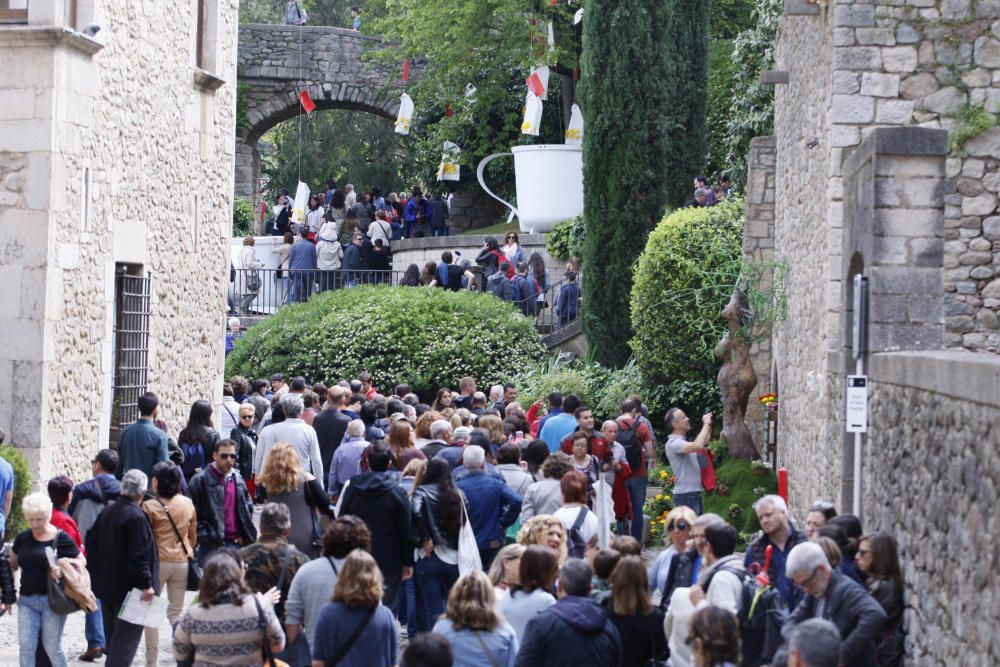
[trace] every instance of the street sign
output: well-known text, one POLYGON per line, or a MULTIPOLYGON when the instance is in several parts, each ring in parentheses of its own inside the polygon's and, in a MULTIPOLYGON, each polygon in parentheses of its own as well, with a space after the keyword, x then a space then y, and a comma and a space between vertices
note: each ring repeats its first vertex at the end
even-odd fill
POLYGON ((846 429, 848 433, 866 433, 868 428, 867 389, 868 377, 864 375, 849 375, 847 379, 846 398, 846 429))

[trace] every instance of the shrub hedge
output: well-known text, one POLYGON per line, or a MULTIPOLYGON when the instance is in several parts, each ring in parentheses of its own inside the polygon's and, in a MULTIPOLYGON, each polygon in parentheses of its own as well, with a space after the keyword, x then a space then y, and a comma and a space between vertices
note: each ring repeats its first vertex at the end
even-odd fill
POLYGON ((547 251, 550 256, 558 260, 564 261, 574 258, 581 259, 583 252, 583 242, 585 234, 585 228, 582 215, 562 221, 555 225, 548 235, 546 241, 547 251))
POLYGON ((684 381, 703 382, 714 381, 718 366, 712 351, 726 329, 719 314, 729 298, 740 268, 743 218, 743 201, 722 201, 713 207, 680 209, 666 216, 651 234, 635 268, 635 276, 631 295, 632 349, 646 382, 663 386, 684 381))
POLYGON ((14 487, 10 513, 6 520, 5 539, 11 539, 19 533, 27 528, 27 524, 24 518, 21 506, 22 500, 31 490, 32 482, 32 476, 29 465, 23 455, 16 447, 9 445, 0 446, 0 457, 6 460, 12 466, 14 473, 14 487))
POLYGON ((381 286, 334 290, 313 296, 307 303, 284 306, 273 316, 248 330, 244 338, 238 341, 226 361, 226 376, 266 377, 275 372, 306 377, 312 381, 335 382, 342 378, 353 378, 363 371, 372 373, 376 386, 384 390, 398 383, 407 383, 426 397, 440 387, 457 387, 458 378, 467 375, 474 377, 481 388, 499 382, 520 372, 529 362, 542 358, 546 350, 532 321, 522 316, 512 305, 487 294, 430 289, 381 286))

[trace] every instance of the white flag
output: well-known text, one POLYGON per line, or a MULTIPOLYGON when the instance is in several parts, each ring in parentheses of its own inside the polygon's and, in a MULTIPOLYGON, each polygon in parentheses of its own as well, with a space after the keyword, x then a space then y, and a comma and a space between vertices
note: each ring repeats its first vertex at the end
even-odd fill
POLYGON ((460 181, 460 166, 458 162, 461 151, 459 146, 449 141, 445 141, 443 147, 442 161, 439 165, 437 176, 437 181, 460 181))
POLYGON ((529 90, 526 96, 524 119, 521 128, 521 133, 533 136, 538 136, 542 117, 543 105, 541 99, 529 90))
POLYGON ((291 215, 291 222, 296 223, 302 223, 305 219, 305 212, 310 195, 310 189, 306 184, 300 181, 297 187, 291 215))
POLYGON ((409 135, 411 121, 414 110, 414 104, 411 98, 404 92, 400 98, 400 106, 395 125, 395 132, 402 135, 409 135))
POLYGON ((582 20, 584 15, 584 9, 580 8, 575 12, 573 20, 573 24, 575 25, 579 24, 582 20))
POLYGON ((568 126, 565 132, 565 144, 570 145, 577 145, 582 144, 583 140, 584 122, 581 109, 578 105, 574 103, 571 108, 571 118, 568 126))

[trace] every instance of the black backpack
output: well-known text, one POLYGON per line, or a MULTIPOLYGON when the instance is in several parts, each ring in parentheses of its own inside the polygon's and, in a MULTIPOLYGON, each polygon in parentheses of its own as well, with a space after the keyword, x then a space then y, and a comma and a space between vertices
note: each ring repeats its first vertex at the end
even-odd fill
POLYGON ((587 544, 587 540, 584 539, 580 529, 587 514, 588 508, 584 506, 580 510, 576 519, 568 532, 567 545, 568 556, 575 558, 584 558, 587 544))
POLYGON ((204 446, 200 443, 181 443, 181 449, 184 457, 182 469, 187 480, 192 479, 195 475, 206 467, 206 452, 204 446))
POLYGON ((754 667, 771 662, 775 653, 784 640, 781 635, 781 628, 789 614, 785 599, 775 586, 762 587, 756 580, 755 576, 742 567, 722 567, 708 575, 702 585, 707 594, 713 576, 721 571, 729 572, 741 578, 742 590, 739 610, 737 615, 740 625, 742 656, 740 667, 754 667))
POLYGON ((625 449, 626 460, 633 472, 637 471, 642 461, 642 447, 638 440, 636 429, 637 420, 633 419, 631 426, 626 428, 622 420, 618 420, 618 433, 616 440, 625 449))

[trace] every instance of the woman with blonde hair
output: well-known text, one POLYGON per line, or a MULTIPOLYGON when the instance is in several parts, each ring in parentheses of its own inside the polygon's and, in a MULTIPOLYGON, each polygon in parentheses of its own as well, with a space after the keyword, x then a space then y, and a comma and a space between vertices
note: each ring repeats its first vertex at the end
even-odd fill
POLYGON ((665 536, 669 544, 667 548, 661 552, 654 563, 650 566, 648 574, 649 590, 651 594, 657 591, 664 595, 668 574, 675 557, 687 551, 693 525, 697 517, 693 510, 685 506, 676 506, 665 516, 665 536))
POLYGON ((518 575, 521 558, 526 548, 523 544, 516 543, 503 546, 495 558, 489 569, 488 576, 495 589, 498 597, 498 605, 500 599, 505 596, 510 588, 518 583, 518 575))
POLYGON ((348 556, 338 574, 331 602, 322 609, 316 628, 314 643, 312 647, 313 665, 364 665, 368 667, 394 667, 398 662, 398 638, 395 618, 388 607, 381 605, 383 590, 383 577, 373 557, 366 551, 355 549, 348 556))
POLYGON ((667 647, 663 621, 665 617, 661 609, 651 606, 645 564, 640 556, 626 556, 619 561, 610 577, 611 591, 608 605, 611 611, 610 618, 618 630, 623 649, 622 665, 646 665, 651 659, 662 660, 667 647))
POLYGON ((415 434, 414 444, 417 448, 421 448, 432 441, 430 430, 431 424, 435 421, 443 419, 443 415, 435 410, 428 410, 421 415, 416 421, 414 428, 414 436, 415 434))
POLYGON ((531 518, 523 524, 517 536, 517 542, 526 546, 539 545, 552 549, 556 554, 560 566, 567 560, 567 535, 565 527, 562 521, 553 515, 543 514, 531 518))
POLYGON ((488 577, 480 571, 473 571, 459 578, 451 590, 444 617, 434 625, 433 631, 445 637, 451 645, 454 653, 454 667, 481 667, 485 665, 500 667, 514 667, 518 649, 518 640, 512 628, 496 611, 496 600, 493 587, 488 577))
POLYGON ((489 438, 490 444, 490 455, 494 460, 499 449, 506 441, 506 436, 504 432, 503 423, 498 416, 487 414, 480 417, 477 422, 477 428, 484 430, 489 438))
POLYGON ((311 558, 318 556, 322 544, 318 513, 322 513, 333 519, 326 493, 321 484, 313 475, 303 470, 300 460, 291 445, 287 443, 277 443, 269 450, 257 482, 267 490, 268 501, 286 504, 291 516, 291 528, 287 541, 299 550, 311 558))

